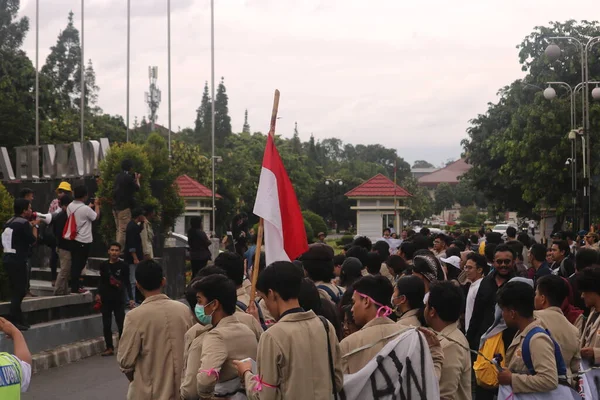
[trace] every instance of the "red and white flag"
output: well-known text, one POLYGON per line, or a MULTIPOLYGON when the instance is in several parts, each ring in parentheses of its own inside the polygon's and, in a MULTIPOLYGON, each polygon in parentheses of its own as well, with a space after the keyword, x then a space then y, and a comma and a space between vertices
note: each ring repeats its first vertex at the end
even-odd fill
POLYGON ((272 121, 271 130, 267 138, 257 194, 253 212, 264 220, 264 241, 266 261, 267 266, 276 261, 291 261, 308 251, 308 246, 306 233, 300 207, 296 197, 295 192, 274 142, 274 121, 272 121))

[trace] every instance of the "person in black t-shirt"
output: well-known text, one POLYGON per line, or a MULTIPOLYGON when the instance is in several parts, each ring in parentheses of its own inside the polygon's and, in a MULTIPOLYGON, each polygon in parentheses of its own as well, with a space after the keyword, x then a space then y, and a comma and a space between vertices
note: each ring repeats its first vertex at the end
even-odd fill
POLYGON ((113 191, 113 215, 115 220, 116 230, 116 240, 120 243, 122 247, 125 246, 125 237, 127 225, 131 219, 131 212, 134 206, 134 194, 140 189, 140 181, 141 175, 138 173, 132 173, 133 168, 133 164, 131 160, 123 160, 121 165, 122 171, 116 176, 113 191))
POLYGON ((141 235, 142 227, 141 225, 145 218, 141 209, 134 209, 132 212, 132 218, 127 226, 126 233, 126 238, 124 254, 124 260, 129 266, 129 279, 131 287, 131 292, 134 297, 128 297, 127 300, 133 299, 135 301, 136 294, 135 281, 135 271, 138 263, 142 261, 144 256, 141 235))
POLYGON ((4 249, 3 264, 8 276, 11 288, 10 321, 20 330, 26 330, 30 327, 24 323, 21 308, 21 304, 27 292, 28 278, 27 262, 29 255, 30 247, 36 242, 38 221, 30 221, 32 214, 31 204, 29 200, 19 198, 14 200, 14 210, 15 216, 6 223, 1 236, 3 249, 4 249))
MULTIPOLYGON (((124 292, 127 292, 128 298, 132 299, 128 265, 118 258, 121 252, 121 245, 117 242, 113 242, 108 249, 109 259, 100 265, 100 281, 97 294, 95 300, 101 304, 103 327, 106 349, 102 356, 110 356, 114 355, 114 347, 112 337, 112 315, 114 314, 120 338, 123 331, 123 327, 125 315, 124 292)), ((129 300, 130 308, 134 305, 133 300, 129 300)))

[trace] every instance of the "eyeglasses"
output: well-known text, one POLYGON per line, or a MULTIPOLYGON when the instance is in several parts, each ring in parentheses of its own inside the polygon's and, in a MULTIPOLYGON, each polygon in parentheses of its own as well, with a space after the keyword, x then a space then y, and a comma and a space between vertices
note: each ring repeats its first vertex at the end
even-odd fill
POLYGON ((513 262, 512 261, 511 259, 506 259, 502 260, 495 260, 495 262, 499 265, 509 265, 513 262))

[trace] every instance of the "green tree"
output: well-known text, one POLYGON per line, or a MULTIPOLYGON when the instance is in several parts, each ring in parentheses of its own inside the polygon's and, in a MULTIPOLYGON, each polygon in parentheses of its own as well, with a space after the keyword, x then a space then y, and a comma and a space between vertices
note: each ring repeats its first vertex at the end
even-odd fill
POLYGON ((437 186, 435 193, 435 209, 436 215, 443 211, 452 207, 455 203, 454 194, 451 186, 447 183, 442 183, 437 186))
POLYGON ((215 99, 215 146, 219 148, 223 147, 228 137, 232 134, 231 119, 228 113, 228 97, 224 83, 224 78, 221 78, 217 91, 215 99))
POLYGON ((205 82, 203 93, 200 106, 196 111, 197 115, 196 116, 195 127, 194 129, 196 137, 195 143, 199 143, 202 147, 202 148, 207 150, 211 148, 211 133, 212 121, 211 114, 212 116, 211 101, 209 91, 208 82, 205 82))
POLYGON ((479 214, 477 208, 473 206, 468 206, 470 207, 465 207, 461 209, 460 214, 460 218, 461 222, 474 226, 477 225, 478 220, 478 216, 479 214))
POLYGON ((172 148, 172 154, 171 167, 175 176, 180 176, 185 174, 205 185, 210 181, 211 175, 211 166, 210 159, 202 155, 201 147, 198 145, 187 144, 179 141, 172 141, 171 150, 172 148))
POLYGON ((0 51, 2 55, 5 52, 15 52, 20 48, 29 29, 29 19, 25 17, 18 18, 18 14, 20 7, 20 0, 5 0, 0 2, 0 51))
POLYGON ((413 164, 412 168, 434 168, 434 165, 424 160, 416 160, 413 164))
POLYGON ((321 216, 309 210, 302 211, 302 214, 304 219, 309 223, 313 230, 315 235, 320 232, 324 232, 326 235, 328 231, 327 225, 321 216))
POLYGON ((409 209, 401 211, 403 218, 409 220, 422 220, 430 217, 433 213, 433 207, 432 200, 428 191, 425 187, 418 185, 418 181, 414 177, 410 176, 404 179, 400 184, 400 186, 407 190, 412 196, 405 200, 405 204, 409 209))

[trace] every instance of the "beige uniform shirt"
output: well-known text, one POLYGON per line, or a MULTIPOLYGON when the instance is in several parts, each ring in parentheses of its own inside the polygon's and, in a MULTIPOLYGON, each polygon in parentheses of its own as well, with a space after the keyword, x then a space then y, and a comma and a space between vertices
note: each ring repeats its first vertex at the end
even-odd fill
POLYGON ((530 375, 528 370, 524 363, 522 356, 522 344, 527 334, 534 326, 541 326, 540 320, 536 320, 521 332, 516 334, 506 353, 507 368, 511 370, 512 374, 512 388, 514 393, 542 393, 552 391, 558 387, 558 374, 554 351, 554 344, 548 335, 544 333, 540 333, 533 335, 530 341, 530 351, 533 365, 536 375, 530 375))
POLYGON ((193 342, 197 337, 211 329, 213 325, 204 326, 198 323, 194 324, 186 333, 184 337, 184 372, 186 368, 190 350, 193 342))
POLYGON ((456 343, 447 339, 443 336, 439 336, 440 342, 444 355, 444 360, 442 367, 440 381, 440 396, 442 400, 469 400, 472 398, 471 391, 471 358, 468 350, 469 344, 463 333, 458 328, 458 323, 453 323, 444 328, 440 333, 460 343, 463 347, 456 343))
POLYGON ((358 331, 343 339, 340 343, 340 348, 342 355, 342 369, 345 374, 352 374, 357 372, 367 365, 383 348, 389 342, 397 337, 394 333, 401 334, 407 327, 397 325, 394 321, 386 317, 380 317, 370 321, 358 331), (349 356, 347 354, 361 347, 376 342, 374 346, 360 351, 349 356), (380 339, 391 336, 384 340, 380 339))
POLYGON ((252 286, 252 284, 250 280, 246 278, 247 279, 244 279, 242 286, 246 292, 249 297, 251 296, 252 286))
POLYGON ((246 373, 244 377, 247 395, 250 400, 308 400, 330 400, 332 396, 332 389, 327 340, 330 342, 334 366, 336 387, 337 391, 341 391, 343 384, 340 349, 334 327, 329 323, 329 336, 327 337, 322 321, 311 311, 286 314, 263 334, 258 345, 257 365, 258 369, 258 376, 246 373), (258 377, 270 387, 263 385, 262 390, 256 390, 258 377))
POLYGON ((592 308, 586 322, 583 326, 583 329, 581 337, 581 348, 593 348, 594 352, 594 364, 600 364, 600 312, 592 308))
MULTIPOLYGON (((236 292, 237 296, 237 301, 243 303, 247 308, 250 302, 250 297, 246 290, 245 290, 243 286, 239 288, 238 288, 236 292)), ((240 308, 241 307, 236 306, 237 310, 244 312, 246 311, 240 308)))
POLYGON ((180 390, 181 399, 188 400, 198 400, 199 398, 197 383, 197 373, 201 366, 202 348, 206 334, 212 329, 212 325, 208 325, 198 332, 198 336, 194 338, 190 346, 186 360, 180 390))
POLYGON ((576 374, 579 370, 581 358, 580 353, 580 348, 579 333, 578 329, 567 320, 560 308, 556 307, 550 307, 546 309, 535 311, 534 316, 540 320, 542 327, 548 330, 555 341, 559 344, 564 361, 567 368, 567 375, 569 378, 574 374, 576 374))
POLYGON ((145 221, 142 226, 141 237, 143 253, 144 257, 146 257, 150 259, 154 259, 153 247, 153 243, 154 235, 152 226, 150 222, 145 221))
POLYGON ((126 373, 134 372, 134 380, 130 383, 127 398, 129 400, 174 400, 179 399, 179 390, 183 369, 184 335, 193 324, 189 307, 177 301, 171 300, 164 294, 159 294, 145 299, 141 305, 126 314, 123 333, 119 343, 117 359, 122 371, 126 373))
POLYGON ((397 322, 396 323, 400 325, 408 326, 421 327, 421 323, 418 318, 417 316, 419 312, 419 309, 414 309, 408 311, 401 315, 397 322))
POLYGON ((237 311, 234 314, 238 320, 240 322, 248 327, 254 334, 256 338, 257 342, 264 331, 262 327, 258 321, 250 314, 235 310, 237 311))
POLYGON ((204 336, 202 347, 201 365, 196 377, 197 381, 197 390, 201 399, 211 399, 214 394, 215 385, 219 382, 226 382, 238 377, 237 368, 233 365, 233 360, 242 360, 248 358, 256 359, 258 345, 255 334, 246 326, 240 322, 235 315, 222 319, 217 325, 204 336), (214 374, 210 374, 207 372, 213 369, 219 371, 219 378, 214 374))

